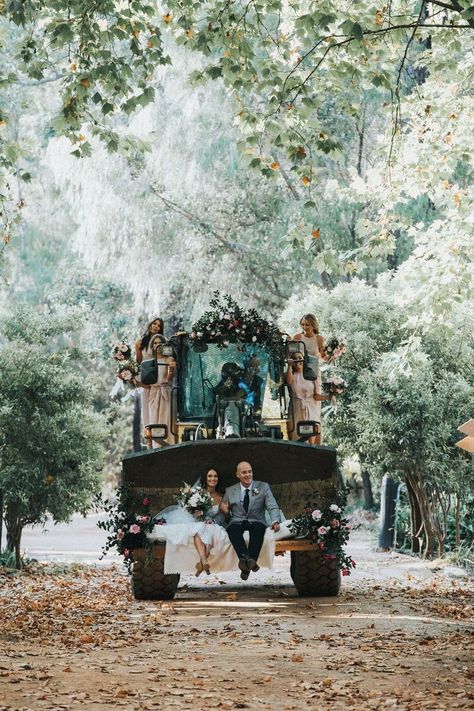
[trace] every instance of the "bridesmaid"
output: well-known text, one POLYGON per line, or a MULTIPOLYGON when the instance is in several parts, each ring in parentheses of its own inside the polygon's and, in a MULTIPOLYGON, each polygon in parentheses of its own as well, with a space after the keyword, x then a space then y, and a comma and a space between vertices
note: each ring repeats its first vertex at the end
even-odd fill
POLYGON ((164 323, 162 319, 156 316, 148 324, 145 332, 142 337, 135 342, 136 359, 139 364, 144 360, 153 358, 156 354, 158 361, 158 383, 151 385, 141 384, 142 390, 142 417, 145 428, 144 436, 149 443, 149 447, 157 448, 159 445, 151 439, 151 431, 145 426, 149 424, 166 424, 168 428, 168 435, 166 441, 170 444, 175 444, 175 439, 171 431, 171 390, 170 386, 173 380, 176 364, 174 358, 162 356, 159 339, 152 340, 157 335, 163 335, 164 323))
POLYGON ((319 357, 324 358, 324 339, 319 330, 319 324, 314 314, 306 314, 301 318, 300 323, 303 332, 294 335, 292 340, 301 341, 305 343, 308 355, 319 358, 319 357))
MULTIPOLYGON (((321 401, 330 399, 330 395, 322 395, 317 392, 317 381, 312 381, 304 379, 303 374, 303 369, 304 361, 301 353, 295 353, 292 359, 288 360, 288 368, 285 376, 285 380, 291 391, 290 410, 292 413, 292 422, 289 420, 289 431, 291 425, 293 428, 289 435, 292 440, 299 440, 296 427, 299 421, 310 420, 319 422, 321 432, 321 401)), ((308 444, 321 444, 321 434, 308 438, 308 444)))
MULTIPOLYGON (((320 396, 315 402, 316 408, 315 413, 317 421, 321 422, 321 407, 320 400, 329 399, 322 395, 321 376, 319 366, 319 358, 324 359, 324 339, 319 330, 319 324, 314 314, 308 313, 303 316, 300 321, 302 332, 294 335, 292 340, 304 342, 308 356, 308 363, 318 374, 318 378, 314 381, 314 395, 320 396)), ((320 425, 320 434, 309 441, 314 444, 322 444, 322 429, 320 425)))

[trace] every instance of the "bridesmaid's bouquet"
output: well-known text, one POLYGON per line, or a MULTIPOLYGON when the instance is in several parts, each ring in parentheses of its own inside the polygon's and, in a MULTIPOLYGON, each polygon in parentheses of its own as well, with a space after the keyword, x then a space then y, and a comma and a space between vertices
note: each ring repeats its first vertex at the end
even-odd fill
POLYGON ((124 342, 121 342, 113 348, 112 356, 117 363, 117 368, 116 375, 119 380, 128 385, 136 386, 135 378, 139 375, 140 369, 139 365, 132 357, 131 346, 124 342))
POLYGON ((337 376, 331 376, 322 384, 324 392, 331 395, 331 404, 335 406, 336 400, 336 396, 344 393, 347 389, 347 384, 344 379, 337 376))
POLYGON ((205 520, 213 505, 213 500, 207 489, 200 487, 193 487, 186 484, 180 491, 177 497, 178 504, 191 514, 196 520, 201 521, 205 520))
POLYGON ((344 337, 330 336, 325 342, 324 348, 324 352, 325 358, 327 362, 331 362, 337 359, 346 352, 347 348, 347 343, 344 337))
POLYGON ((130 345, 124 342, 120 342, 120 343, 116 345, 113 349, 112 354, 115 360, 120 361, 120 362, 130 360, 132 354, 130 345))

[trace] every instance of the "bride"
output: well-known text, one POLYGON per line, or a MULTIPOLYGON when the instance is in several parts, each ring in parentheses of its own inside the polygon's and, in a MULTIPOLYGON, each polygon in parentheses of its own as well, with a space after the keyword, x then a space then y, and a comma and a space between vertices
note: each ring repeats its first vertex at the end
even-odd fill
POLYGON ((228 546, 229 540, 224 528, 225 516, 228 512, 228 506, 223 500, 223 491, 220 485, 218 472, 211 467, 194 485, 206 489, 213 501, 213 505, 205 521, 198 521, 180 505, 171 507, 157 515, 156 519, 164 518, 166 523, 155 526, 152 537, 158 540, 166 540, 165 565, 165 573, 181 572, 172 570, 176 564, 182 568, 183 560, 179 563, 176 559, 184 552, 183 547, 188 547, 192 540, 200 560, 195 564, 196 576, 204 572, 209 575, 211 571, 208 559, 211 553, 215 556, 219 554, 219 550, 228 546))

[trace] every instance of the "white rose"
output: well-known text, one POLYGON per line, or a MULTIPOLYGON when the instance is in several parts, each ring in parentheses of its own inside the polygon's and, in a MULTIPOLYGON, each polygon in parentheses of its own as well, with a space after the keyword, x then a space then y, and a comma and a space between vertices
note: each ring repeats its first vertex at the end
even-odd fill
POLYGON ((335 504, 330 505, 330 510, 334 512, 338 513, 342 510, 335 504))

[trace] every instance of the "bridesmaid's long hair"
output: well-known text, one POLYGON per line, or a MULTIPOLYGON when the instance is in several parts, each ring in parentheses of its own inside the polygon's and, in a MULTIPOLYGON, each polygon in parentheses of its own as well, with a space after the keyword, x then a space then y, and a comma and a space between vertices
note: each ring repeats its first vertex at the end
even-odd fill
POLYGON ((148 324, 145 332, 142 337, 141 342, 141 349, 143 350, 147 348, 151 339, 151 335, 150 330, 151 324, 155 321, 159 321, 160 325, 160 329, 159 333, 164 336, 164 322, 162 318, 158 317, 154 317, 148 324))
POLYGON ((225 490, 221 483, 221 478, 216 468, 211 466, 206 471, 206 472, 201 475, 200 485, 203 489, 207 489, 207 476, 208 472, 212 470, 216 471, 218 478, 218 482, 216 486, 216 490, 219 494, 223 495, 225 492, 225 490))
POLYGON ((311 326, 316 334, 319 334, 319 324, 314 314, 309 313, 302 316, 300 320, 300 325, 303 320, 306 320, 311 326))

